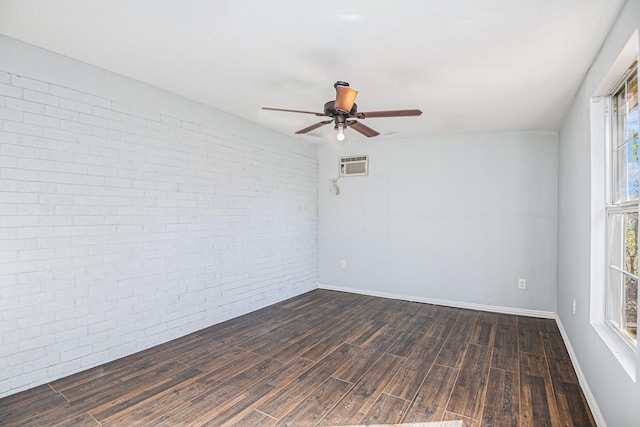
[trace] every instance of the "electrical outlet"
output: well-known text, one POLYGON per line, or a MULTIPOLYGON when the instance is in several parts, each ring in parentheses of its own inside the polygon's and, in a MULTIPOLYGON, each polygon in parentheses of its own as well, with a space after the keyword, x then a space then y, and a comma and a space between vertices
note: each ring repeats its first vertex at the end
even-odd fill
POLYGON ((526 279, 519 279, 518 282, 518 288, 524 290, 526 289, 526 279))
POLYGON ((344 259, 340 261, 340 266, 342 269, 346 268, 346 263, 344 259))
POLYGON ((576 301, 577 300, 573 299, 572 306, 572 312, 574 316, 576 312, 576 301))

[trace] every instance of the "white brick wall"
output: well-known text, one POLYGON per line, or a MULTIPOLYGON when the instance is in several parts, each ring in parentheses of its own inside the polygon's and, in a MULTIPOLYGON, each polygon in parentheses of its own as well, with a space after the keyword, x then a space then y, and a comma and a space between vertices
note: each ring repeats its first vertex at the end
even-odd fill
POLYGON ((241 128, 233 135, 202 122, 196 123, 159 111, 149 111, 79 90, 0 71, 0 369, 0 397, 8 395, 166 341, 317 287, 317 157, 262 142, 253 134, 244 137, 241 128))

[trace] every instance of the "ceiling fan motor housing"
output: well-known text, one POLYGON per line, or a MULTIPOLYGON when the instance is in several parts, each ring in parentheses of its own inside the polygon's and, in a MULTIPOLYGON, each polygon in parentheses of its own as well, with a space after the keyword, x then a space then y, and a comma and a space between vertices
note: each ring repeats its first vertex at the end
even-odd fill
POLYGON ((342 115, 343 116, 350 117, 354 116, 357 112, 357 104, 354 103, 351 109, 348 114, 344 114, 335 109, 335 100, 332 100, 325 103, 324 108, 324 114, 330 117, 334 117, 342 115))

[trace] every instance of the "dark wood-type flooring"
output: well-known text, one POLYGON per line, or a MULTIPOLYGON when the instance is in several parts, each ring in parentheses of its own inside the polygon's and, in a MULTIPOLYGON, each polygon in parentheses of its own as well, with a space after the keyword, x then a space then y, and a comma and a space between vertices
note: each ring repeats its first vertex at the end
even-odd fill
POLYGON ((250 314, 202 330, 170 342, 106 364, 0 400, 0 426, 118 426, 149 425, 175 426, 370 425, 448 421, 437 426, 591 426, 595 424, 554 320, 497 314, 320 290, 316 290, 250 314))

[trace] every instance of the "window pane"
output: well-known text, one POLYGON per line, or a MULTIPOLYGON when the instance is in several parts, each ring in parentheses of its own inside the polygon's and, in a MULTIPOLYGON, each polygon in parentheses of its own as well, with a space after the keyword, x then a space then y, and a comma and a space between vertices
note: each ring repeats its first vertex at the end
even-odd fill
POLYGON ((623 120, 622 127, 622 131, 620 135, 619 144, 629 141, 638 136, 638 126, 637 113, 638 109, 637 78, 637 74, 633 73, 627 80, 625 85, 622 90, 621 95, 622 98, 619 104, 619 114, 623 120))
POLYGON ((637 133, 633 140, 617 149, 615 164, 616 174, 614 184, 614 204, 629 201, 638 200, 640 195, 640 169, 638 165, 638 141, 637 133))
POLYGON ((623 214, 619 213, 610 213, 609 216, 607 235, 608 248, 607 249, 607 261, 608 265, 616 267, 621 270, 623 269, 622 254, 622 232, 621 234, 623 214))
POLYGON ((613 160, 614 159, 613 204, 622 202, 640 199, 640 174, 638 150, 638 136, 640 129, 640 113, 638 109, 638 87, 637 74, 633 73, 627 80, 615 97, 615 112, 616 116, 615 139, 613 160))
POLYGON ((607 320, 616 328, 631 337, 633 341, 637 340, 638 292, 638 252, 637 248, 638 218, 638 212, 618 213, 608 214, 608 248, 607 252, 609 268, 607 292, 605 298, 607 320))
POLYGON ((622 264, 622 233, 621 233, 623 214, 619 213, 609 214, 608 231, 607 230, 608 237, 607 260, 609 267, 607 292, 605 297, 606 303, 606 318, 617 328, 622 328, 622 313, 621 309, 622 303, 622 290, 623 276, 621 271, 623 267, 622 264))
MULTIPOLYGON (((638 240, 637 236, 638 230, 638 213, 629 213, 624 215, 624 240, 625 270, 637 277, 638 275, 638 253, 637 246, 638 240)), ((625 319, 624 329, 636 340, 637 336, 638 280, 629 276, 625 276, 624 299, 624 321, 625 319)))

